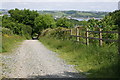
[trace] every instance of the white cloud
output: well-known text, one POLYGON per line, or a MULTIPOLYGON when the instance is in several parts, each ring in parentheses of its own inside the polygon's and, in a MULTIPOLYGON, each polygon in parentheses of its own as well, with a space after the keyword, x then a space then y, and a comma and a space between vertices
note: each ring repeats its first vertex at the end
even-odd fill
POLYGON ((120 0, 0 0, 0 2, 118 2, 120 0))

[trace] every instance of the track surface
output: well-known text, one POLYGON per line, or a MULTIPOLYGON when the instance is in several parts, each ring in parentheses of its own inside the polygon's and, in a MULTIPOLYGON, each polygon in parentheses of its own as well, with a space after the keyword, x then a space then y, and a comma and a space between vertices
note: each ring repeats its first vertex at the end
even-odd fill
POLYGON ((2 71, 3 71, 3 76, 7 77, 8 78, 71 78, 69 77, 76 78, 84 78, 75 70, 73 65, 67 65, 64 60, 60 59, 57 54, 49 50, 37 40, 26 40, 11 54, 7 55, 3 55, 2 58, 3 63, 4 63, 2 71))

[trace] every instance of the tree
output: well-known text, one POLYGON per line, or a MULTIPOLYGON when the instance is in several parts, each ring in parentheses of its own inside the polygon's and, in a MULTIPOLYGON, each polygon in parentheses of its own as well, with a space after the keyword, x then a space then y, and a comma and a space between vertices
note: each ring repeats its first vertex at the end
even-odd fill
POLYGON ((54 18, 50 15, 46 14, 44 15, 40 15, 36 18, 34 22, 35 26, 34 32, 35 31, 37 33, 38 33, 47 28, 52 28, 56 27, 56 24, 54 18))
POLYGON ((11 10, 9 10, 9 13, 12 18, 17 22, 20 23, 31 26, 32 30, 32 34, 31 35, 35 34, 34 33, 34 29, 35 25, 34 26, 34 21, 37 16, 39 16, 39 12, 38 14, 37 11, 32 10, 31 12, 29 9, 20 10, 16 8, 17 9, 11 10))
POLYGON ((9 12, 10 16, 20 23, 22 23, 26 25, 30 25, 32 28, 34 26, 34 22, 35 18, 40 14, 36 13, 38 12, 33 10, 34 11, 30 11, 29 9, 20 10, 16 8, 15 10, 9 10, 9 12))
POLYGON ((73 27, 73 25, 70 21, 70 20, 64 17, 63 18, 59 18, 57 21, 56 25, 59 27, 69 28, 73 27))
POLYGON ((6 15, 4 15, 2 19, 2 26, 6 28, 11 30, 13 33, 14 34, 20 35, 21 36, 25 36, 28 40, 30 37, 32 32, 32 28, 30 26, 20 23, 18 23, 18 22, 13 19, 15 18, 9 17, 6 15))

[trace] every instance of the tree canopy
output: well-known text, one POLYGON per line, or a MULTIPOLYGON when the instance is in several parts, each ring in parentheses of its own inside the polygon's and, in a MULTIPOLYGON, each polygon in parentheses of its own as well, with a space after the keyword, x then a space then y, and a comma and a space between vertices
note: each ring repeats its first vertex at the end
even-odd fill
POLYGON ((63 18, 59 18, 57 21, 56 25, 59 27, 69 28, 74 26, 73 25, 70 21, 70 20, 64 17, 63 18))
POLYGON ((56 24, 54 18, 50 15, 46 14, 44 15, 40 15, 36 18, 34 22, 35 24, 35 31, 38 32, 39 32, 44 29, 48 28, 52 28, 56 27, 56 24))

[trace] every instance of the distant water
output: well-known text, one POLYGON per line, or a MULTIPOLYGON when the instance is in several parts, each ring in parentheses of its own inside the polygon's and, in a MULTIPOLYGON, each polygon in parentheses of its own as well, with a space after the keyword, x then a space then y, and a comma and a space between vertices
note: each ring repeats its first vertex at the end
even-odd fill
MULTIPOLYGON (((89 19, 93 19, 91 18, 71 18, 79 21, 88 21, 89 19)), ((103 18, 93 18, 99 20, 103 18)))
POLYGON ((35 10, 71 10, 86 11, 102 11, 111 12, 118 9, 118 3, 116 2, 20 2, 22 3, 18 2, 5 2, 3 3, 2 4, 2 8, 7 9, 12 9, 16 8, 23 9, 25 8, 35 10))

